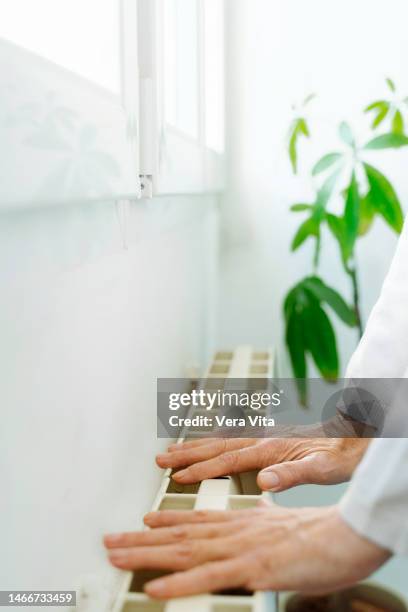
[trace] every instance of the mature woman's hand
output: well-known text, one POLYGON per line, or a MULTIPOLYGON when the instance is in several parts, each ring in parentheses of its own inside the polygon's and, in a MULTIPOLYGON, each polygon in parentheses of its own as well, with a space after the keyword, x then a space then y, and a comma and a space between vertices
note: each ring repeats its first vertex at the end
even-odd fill
POLYGON ((161 468, 173 468, 178 470, 173 476, 174 480, 183 484, 194 483, 210 478, 253 470, 262 470, 258 476, 258 484, 262 490, 281 491, 300 484, 335 484, 349 480, 352 474, 365 452, 370 440, 365 438, 313 438, 303 439, 287 437, 266 439, 211 439, 192 441, 170 446, 167 453, 158 455, 156 461, 161 468))
POLYGON ((292 509, 266 505, 242 511, 165 511, 148 514, 144 522, 153 529, 141 532, 106 536, 105 541, 111 563, 118 568, 130 570, 144 569, 159 569, 175 571, 173 575, 155 580, 145 585, 145 591, 153 598, 164 599, 240 587, 250 590, 294 590, 306 593, 323 593, 348 586, 368 576, 388 559, 390 553, 355 532, 342 520, 336 507, 292 509))

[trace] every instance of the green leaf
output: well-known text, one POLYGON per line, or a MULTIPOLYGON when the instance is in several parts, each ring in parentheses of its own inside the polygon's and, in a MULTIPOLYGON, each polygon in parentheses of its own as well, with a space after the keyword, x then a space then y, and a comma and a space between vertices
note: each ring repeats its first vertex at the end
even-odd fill
POLYGON ((295 377, 300 400, 303 405, 306 405, 307 401, 307 372, 306 351, 304 343, 302 317, 298 315, 294 312, 287 321, 286 330, 286 343, 290 358, 293 373, 295 377))
POLYGON ((294 289, 291 289, 287 294, 284 301, 284 305, 283 308, 285 317, 285 321, 288 322, 288 320, 291 315, 295 305, 295 293, 294 289))
POLYGON ((299 128, 300 132, 304 134, 306 137, 310 137, 310 132, 307 124, 305 120, 301 118, 300 120, 299 118, 299 128))
POLYGON ((317 214, 324 212, 327 205, 333 192, 335 185, 339 177, 341 169, 337 169, 336 171, 327 178, 318 192, 316 201, 315 206, 317 214))
POLYGON ((304 339, 306 348, 311 354, 319 371, 326 380, 334 381, 338 378, 339 372, 339 363, 336 339, 332 325, 327 315, 317 301, 312 300, 303 314, 304 328, 303 327, 304 339))
POLYGON ((305 348, 303 340, 303 332, 301 322, 301 317, 294 313, 292 313, 287 322, 286 338, 286 342, 289 349, 293 370, 296 377, 305 378, 307 371, 305 348))
POLYGON ((315 176, 320 173, 324 171, 340 160, 343 157, 341 153, 333 152, 335 153, 330 153, 324 156, 317 162, 312 171, 312 175, 315 176))
POLYGON ((301 224, 292 242, 291 249, 293 251, 297 250, 305 241, 305 240, 311 236, 319 238, 320 232, 320 224, 324 219, 324 212, 332 193, 339 174, 339 170, 333 174, 329 176, 318 191, 314 205, 304 204, 294 204, 291 209, 297 212, 301 211, 310 210, 312 211, 312 215, 301 224))
POLYGON ((404 133, 404 120, 402 114, 398 109, 395 113, 392 124, 392 130, 394 134, 399 135, 403 135, 404 133))
POLYGON ((387 115, 390 108, 390 103, 384 100, 380 100, 373 103, 366 107, 365 112, 375 111, 375 115, 372 124, 372 128, 374 129, 380 125, 383 121, 387 115))
POLYGON ((356 180, 355 172, 353 170, 351 181, 347 191, 344 219, 345 239, 345 254, 347 259, 349 259, 353 253, 354 247, 358 235, 360 208, 360 199, 357 181, 356 180))
POLYGON ((364 147, 365 150, 373 150, 393 148, 399 148, 408 145, 408 137, 403 134, 391 133, 387 133, 376 137, 367 143, 364 147))
POLYGON ((386 106, 388 109, 389 103, 385 100, 378 100, 368 105, 364 110, 365 113, 369 112, 373 110, 378 110, 385 107, 386 106))
POLYGON ((287 322, 289 318, 294 312, 298 314, 302 312, 304 308, 307 304, 307 295, 304 291, 302 285, 302 281, 293 287, 288 293, 285 299, 284 304, 284 308, 285 318, 287 322))
MULTIPOLYGON (((328 177, 317 193, 315 204, 310 208, 313 212, 312 216, 305 220, 299 228, 292 242, 291 251, 296 251, 305 241, 310 236, 314 236, 319 239, 320 231, 320 224, 324 217, 324 211, 332 193, 340 171, 338 170, 328 177)), ((308 204, 300 206, 302 208, 308 204)), ((298 206, 296 210, 300 210, 298 206)))
POLYGON ((369 192, 366 197, 369 201, 369 205, 374 208, 397 233, 401 232, 403 224, 403 212, 399 200, 393 187, 386 177, 380 171, 365 162, 364 166, 369 184, 370 188, 369 192))
POLYGON ((359 236, 364 236, 368 232, 371 227, 376 213, 376 209, 372 205, 368 196, 365 197, 360 200, 360 219, 359 228, 358 232, 359 236))
POLYGON ((331 213, 326 213, 326 219, 328 223, 329 228, 336 239, 341 240, 343 239, 344 227, 344 219, 335 215, 331 213))
POLYGON ((288 292, 284 304, 286 331, 285 339, 301 402, 306 405, 307 395, 307 360, 308 354, 312 357, 319 371, 326 380, 331 381, 336 380, 339 374, 339 362, 336 339, 333 327, 327 314, 321 304, 326 303, 344 320, 350 324, 354 322, 351 311, 339 294, 329 287, 318 277, 307 277, 301 281, 288 292))
POLYGON ((340 137, 343 141, 345 143, 350 146, 354 147, 355 143, 353 135, 350 127, 346 122, 342 122, 339 127, 339 133, 340 137))
POLYGON ((289 142, 289 155, 292 166, 292 168, 295 175, 297 172, 297 129, 298 128, 294 129, 289 142))
POLYGON ((294 212, 301 212, 314 209, 312 208, 314 207, 310 204, 302 203, 296 203, 298 204, 293 204, 290 208, 291 211, 294 212))
POLYGON ((290 129, 289 136, 289 148, 288 146, 290 160, 292 165, 293 172, 296 174, 297 172, 297 164, 298 158, 297 149, 299 136, 302 135, 306 137, 310 137, 310 134, 308 126, 304 118, 298 118, 293 121, 290 129))
POLYGON ((356 325, 356 317, 354 311, 348 305, 339 293, 327 285, 318 277, 314 276, 309 278, 304 281, 304 285, 308 290, 312 292, 314 296, 319 302, 323 302, 330 306, 342 321, 352 328, 356 325))
POLYGON ((346 269, 348 261, 347 243, 345 226, 345 222, 343 217, 339 217, 335 215, 330 213, 326 213, 326 219, 329 228, 332 234, 338 242, 341 254, 343 264, 346 269))
POLYGON ((379 111, 374 119, 372 123, 372 128, 374 129, 380 125, 384 120, 386 117, 388 113, 389 107, 388 107, 379 111))
POLYGON ((313 216, 302 223, 297 232, 294 238, 291 246, 291 250, 294 251, 298 249, 305 241, 308 237, 313 236, 319 236, 319 223, 313 216))
POLYGON ((395 93, 396 89, 394 81, 390 78, 386 78, 386 82, 390 90, 395 93))

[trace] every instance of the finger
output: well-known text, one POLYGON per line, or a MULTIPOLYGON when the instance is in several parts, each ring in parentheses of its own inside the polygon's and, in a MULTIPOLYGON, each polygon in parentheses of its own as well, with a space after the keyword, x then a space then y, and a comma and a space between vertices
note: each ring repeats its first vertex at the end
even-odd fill
MULTIPOLYGON (((216 442, 223 438, 216 437, 218 438, 209 438, 196 440, 192 440, 170 445, 167 449, 171 452, 175 450, 182 450, 186 449, 193 448, 203 445, 216 442)), ((228 443, 239 442, 242 447, 252 445, 257 443, 257 440, 253 438, 229 438, 224 440, 228 443)))
POLYGON ((258 502, 256 506, 259 508, 268 509, 270 509, 275 506, 274 502, 270 499, 266 499, 263 495, 258 502))
POLYGON ((177 468, 187 466, 216 457, 226 452, 243 448, 245 444, 243 445, 242 440, 236 439, 229 440, 219 439, 208 444, 186 449, 176 450, 165 454, 157 455, 156 460, 157 464, 163 468, 177 468))
POLYGON ((244 510, 208 510, 186 511, 177 511, 167 510, 148 513, 144 518, 144 523, 148 526, 153 528, 162 527, 166 527, 183 524, 206 523, 213 523, 234 521, 250 516, 255 512, 256 508, 249 508, 244 510))
POLYGON ((317 474, 317 457, 311 455, 300 460, 284 462, 267 468, 263 470, 258 474, 257 481, 259 487, 263 490, 276 492, 286 490, 292 487, 304 484, 318 483, 321 479, 321 475, 317 474))
POLYGON ((187 540, 181 543, 169 545, 147 546, 140 546, 136 547, 109 549, 108 554, 109 560, 115 567, 128 570, 144 569, 179 570, 184 570, 209 561, 224 559, 231 554, 231 547, 226 538, 219 538, 211 540, 187 540))
POLYGON ((168 451, 171 452, 174 450, 179 450, 183 449, 192 448, 214 442, 215 441, 220 438, 207 438, 203 439, 199 439, 181 442, 182 443, 176 443, 172 444, 168 447, 168 451))
POLYGON ((152 581, 146 584, 144 588, 146 593, 151 597, 157 599, 165 599, 217 591, 227 588, 239 587, 245 584, 248 565, 244 557, 225 561, 218 561, 205 564, 185 572, 177 573, 167 577, 152 581))
POLYGON ((237 473, 256 469, 262 466, 262 449, 260 445, 229 451, 211 459, 194 464, 187 468, 178 472, 173 475, 174 480, 182 484, 189 484, 201 481, 207 479, 225 475, 229 475, 237 473))
POLYGON ((156 462, 160 467, 165 468, 169 467, 174 468, 182 467, 190 465, 194 463, 206 460, 226 451, 226 440, 219 439, 210 443, 188 448, 184 448, 156 456, 156 462))
POLYGON ((235 521, 230 521, 229 523, 221 522, 222 523, 190 524, 178 525, 169 527, 165 527, 136 532, 109 534, 104 537, 104 544, 107 549, 119 548, 126 548, 140 546, 150 546, 172 544, 188 539, 210 539, 236 533, 237 529, 237 525, 235 521))

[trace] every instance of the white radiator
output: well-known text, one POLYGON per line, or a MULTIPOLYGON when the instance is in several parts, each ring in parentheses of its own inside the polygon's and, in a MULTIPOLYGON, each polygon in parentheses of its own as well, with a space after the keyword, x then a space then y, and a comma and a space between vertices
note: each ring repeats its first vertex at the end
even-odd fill
MULTIPOLYGON (((98 603, 97 592, 98 584, 93 592, 80 592, 76 612, 134 612, 274 612, 278 610, 278 594, 258 592, 241 595, 209 594, 160 602, 149 599, 143 592, 143 583, 154 576, 151 571, 138 571, 134 574, 130 572, 121 572, 120 586, 111 605, 102 609, 98 603)), ((221 478, 206 480, 195 485, 180 485, 171 480, 171 469, 163 471, 163 479, 151 511, 169 509, 180 510, 203 509, 222 509, 237 510, 256 506, 262 496, 268 495, 260 491, 256 484, 256 473, 252 472, 221 478)), ((275 362, 272 350, 254 351, 251 347, 243 346, 231 351, 217 352, 204 378, 234 378, 238 379, 261 378, 272 378, 275 373, 275 362)), ((186 431, 177 440, 181 443, 190 432, 186 431)))

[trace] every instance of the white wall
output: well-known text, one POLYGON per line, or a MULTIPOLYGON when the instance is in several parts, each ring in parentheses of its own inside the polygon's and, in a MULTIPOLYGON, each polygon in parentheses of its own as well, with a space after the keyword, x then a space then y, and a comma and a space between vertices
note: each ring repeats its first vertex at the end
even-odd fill
MULTIPOLYGON (((408 8, 405 0, 391 0, 385 5, 378 0, 307 0, 228 0, 227 119, 229 148, 228 189, 224 204, 223 243, 219 329, 221 343, 228 346, 244 341, 262 345, 272 342, 282 347, 281 302, 286 290, 310 270, 311 250, 308 245, 290 256, 289 246, 301 217, 288 212, 291 203, 313 200, 313 185, 306 175, 312 164, 322 154, 338 147, 336 133, 339 122, 345 118, 351 123, 361 141, 368 135, 368 120, 361 119, 363 107, 386 94, 384 76, 393 76, 404 95, 408 95, 408 40, 406 34, 408 8), (291 117, 291 105, 312 92, 319 95, 310 107, 310 120, 313 133, 312 143, 302 142, 300 148, 300 177, 292 176, 286 153, 286 136, 291 117)), ((366 317, 377 295, 397 239, 381 221, 377 221, 371 235, 361 244, 358 254, 360 266, 364 317, 366 317)), ((371 157, 395 183, 403 206, 408 198, 408 186, 406 180, 407 151, 377 153, 371 157)), ((341 290, 344 295, 352 295, 338 262, 337 250, 331 239, 326 239, 324 246, 321 274, 327 282, 341 290)), ((339 323, 343 367, 355 344, 356 332, 344 329, 339 323)))
POLYGON ((143 513, 150 508, 159 482, 159 470, 154 467, 154 454, 168 443, 156 440, 156 377, 185 376, 188 366, 204 364, 212 344, 213 283, 216 265, 217 209, 215 198, 181 197, 134 203, 127 211, 110 202, 66 208, 55 208, 0 213, 0 349, 1 427, 0 432, 2 500, 0 584, 2 589, 73 589, 83 576, 100 571, 111 574, 100 542, 105 531, 128 529, 139 525, 143 513))

